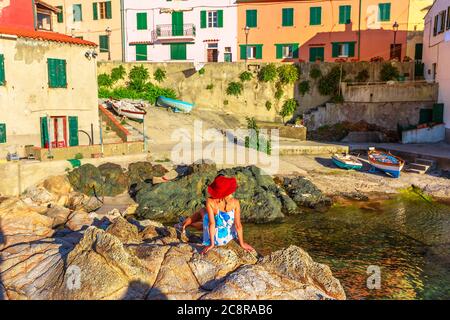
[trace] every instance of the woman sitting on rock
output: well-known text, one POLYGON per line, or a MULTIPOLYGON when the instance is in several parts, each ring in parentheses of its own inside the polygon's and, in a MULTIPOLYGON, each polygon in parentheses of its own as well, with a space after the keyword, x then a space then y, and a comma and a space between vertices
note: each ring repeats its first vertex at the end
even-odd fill
POLYGON ((208 192, 210 196, 206 201, 206 207, 201 209, 183 222, 181 226, 182 232, 189 226, 203 231, 203 244, 205 247, 201 254, 205 254, 215 246, 220 246, 225 245, 232 240, 237 238, 241 247, 247 251, 255 250, 250 245, 244 242, 243 229, 240 217, 240 205, 239 200, 235 199, 232 195, 237 189, 237 183, 235 178, 228 178, 219 174, 208 188, 208 192))

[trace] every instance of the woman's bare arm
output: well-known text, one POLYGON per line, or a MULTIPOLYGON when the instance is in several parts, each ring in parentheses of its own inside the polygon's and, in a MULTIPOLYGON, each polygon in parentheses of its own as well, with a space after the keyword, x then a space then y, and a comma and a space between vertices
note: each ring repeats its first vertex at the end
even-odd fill
POLYGON ((238 236, 238 240, 241 247, 248 251, 253 251, 254 249, 244 241, 243 228, 240 215, 241 215, 240 204, 238 200, 234 200, 236 201, 235 210, 235 219, 234 224, 235 222, 235 228, 238 236))
POLYGON ((204 254, 208 252, 210 250, 215 246, 215 219, 214 210, 212 201, 208 198, 206 205, 207 215, 208 213, 209 226, 208 226, 210 237, 210 245, 206 247, 205 248, 202 252, 204 254))

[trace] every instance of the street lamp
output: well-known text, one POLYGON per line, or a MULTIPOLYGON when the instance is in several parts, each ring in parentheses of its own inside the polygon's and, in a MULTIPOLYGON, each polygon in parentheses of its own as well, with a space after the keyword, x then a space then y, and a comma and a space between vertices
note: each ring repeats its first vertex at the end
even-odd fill
POLYGON ((249 26, 245 26, 244 30, 245 32, 246 38, 245 55, 245 67, 247 68, 248 52, 248 38, 250 30, 250 27, 249 26))
POLYGON ((111 60, 111 42, 110 40, 112 31, 110 27, 108 26, 105 31, 107 33, 108 45, 108 60, 111 60))
MULTIPOLYGON (((394 37, 393 49, 393 53, 394 59, 397 55, 396 38, 396 37, 399 27, 399 25, 396 20, 393 25, 394 37)), ((400 61, 400 56, 399 59, 400 61)))

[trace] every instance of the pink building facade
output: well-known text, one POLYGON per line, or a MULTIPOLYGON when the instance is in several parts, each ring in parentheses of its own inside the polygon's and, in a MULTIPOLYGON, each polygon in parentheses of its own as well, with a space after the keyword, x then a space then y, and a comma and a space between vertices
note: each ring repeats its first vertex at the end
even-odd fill
POLYGON ((123 16, 125 61, 129 62, 138 61, 160 62, 181 61, 189 61, 198 63, 207 62, 228 62, 237 61, 237 8, 235 0, 222 0, 210 1, 198 0, 176 1, 156 0, 150 1, 124 0, 123 16))

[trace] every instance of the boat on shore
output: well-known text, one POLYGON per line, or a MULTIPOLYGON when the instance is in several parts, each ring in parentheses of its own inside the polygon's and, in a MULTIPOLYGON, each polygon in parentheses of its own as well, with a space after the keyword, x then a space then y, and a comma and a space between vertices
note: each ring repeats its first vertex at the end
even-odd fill
POLYGON ((129 119, 141 122, 143 121, 146 114, 146 111, 145 111, 141 108, 131 103, 124 101, 114 101, 112 100, 108 102, 112 108, 119 116, 123 116, 129 118, 129 119))
POLYGON ((350 170, 358 170, 362 169, 363 165, 361 161, 355 156, 347 154, 333 154, 332 159, 333 163, 340 168, 350 170))
POLYGON ((180 112, 187 113, 191 112, 194 106, 194 104, 183 101, 165 97, 166 96, 159 96, 156 102, 156 105, 161 107, 170 108, 174 110, 176 112, 180 112))
POLYGON ((370 148, 368 152, 368 158, 369 162, 372 166, 372 172, 376 169, 381 171, 385 173, 394 178, 400 178, 400 173, 403 168, 405 164, 404 160, 398 157, 391 154, 391 153, 378 150, 374 148, 370 148))

